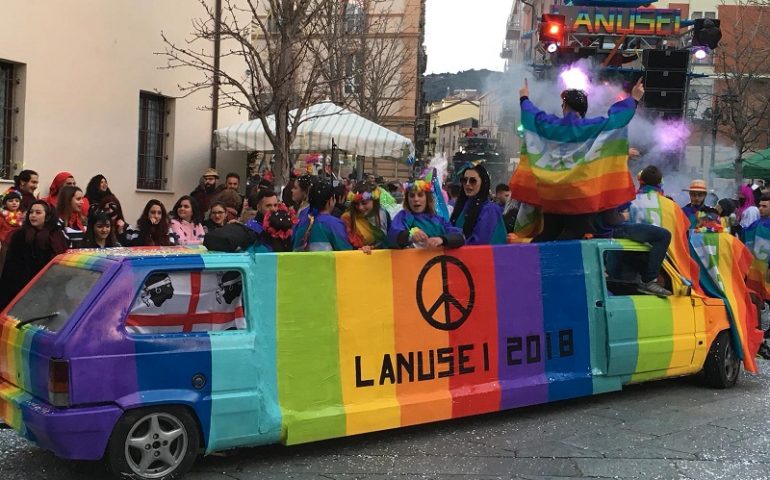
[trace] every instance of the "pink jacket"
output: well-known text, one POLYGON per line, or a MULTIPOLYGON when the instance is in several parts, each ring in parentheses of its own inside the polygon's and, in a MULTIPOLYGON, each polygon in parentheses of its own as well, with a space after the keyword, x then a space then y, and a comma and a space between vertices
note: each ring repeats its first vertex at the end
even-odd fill
POLYGON ((176 245, 195 245, 202 244, 205 233, 204 228, 202 224, 194 224, 185 220, 171 219, 171 229, 176 241, 176 245))

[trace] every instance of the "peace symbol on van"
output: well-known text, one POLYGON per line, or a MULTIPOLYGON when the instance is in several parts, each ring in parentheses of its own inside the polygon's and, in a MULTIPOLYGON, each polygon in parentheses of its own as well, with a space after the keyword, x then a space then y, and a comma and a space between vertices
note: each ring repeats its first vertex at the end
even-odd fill
POLYGON ((472 277, 466 265, 456 258, 451 256, 441 255, 433 258, 425 264, 418 276, 416 288, 416 295, 417 305, 422 316, 433 327, 440 330, 449 331, 457 329, 467 320, 474 306, 475 294, 475 288, 472 277), (425 279, 432 270, 436 267, 440 268, 442 284, 442 292, 437 298, 425 298, 425 279), (451 277, 456 281, 451 286, 449 281, 451 269, 457 269, 463 275, 451 277), (467 289, 467 299, 457 297, 456 292, 467 289), (456 285, 458 277, 465 281, 465 285, 456 285), (459 312, 459 318, 453 311, 459 312), (454 295, 451 290, 455 291, 454 295))

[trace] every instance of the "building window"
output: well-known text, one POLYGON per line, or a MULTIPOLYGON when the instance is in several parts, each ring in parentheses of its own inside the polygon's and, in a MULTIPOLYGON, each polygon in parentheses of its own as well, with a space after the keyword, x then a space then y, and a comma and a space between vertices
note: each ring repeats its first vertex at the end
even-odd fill
POLYGON ((139 137, 137 189, 163 190, 166 184, 165 172, 166 168, 168 131, 167 121, 170 99, 159 95, 143 92, 140 95, 139 120, 139 137))
POLYGON ((360 75, 361 75, 360 67, 361 63, 358 54, 351 53, 346 58, 344 92, 347 94, 353 94, 358 92, 360 75))
POLYGON ((360 0, 350 0, 345 7, 345 25, 347 33, 361 33, 364 28, 364 10, 360 0))
POLYGON ((705 12, 704 14, 704 18, 709 19, 716 19, 716 12, 712 12, 705 12))
POLYGON ((694 11, 693 13, 692 11, 691 19, 699 19, 703 17, 702 12, 698 11, 694 11))
POLYGON ((13 64, 0 62, 0 178, 6 179, 11 178, 12 170, 12 160, 11 156, 13 144, 13 129, 14 109, 13 105, 14 75, 14 68, 13 64))

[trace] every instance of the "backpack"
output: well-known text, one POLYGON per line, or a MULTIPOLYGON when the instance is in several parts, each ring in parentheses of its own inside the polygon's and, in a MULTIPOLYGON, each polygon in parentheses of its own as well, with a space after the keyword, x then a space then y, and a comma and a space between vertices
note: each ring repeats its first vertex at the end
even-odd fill
POLYGON ((236 252, 244 250, 256 242, 260 241, 259 235, 251 229, 239 223, 229 223, 220 228, 211 231, 205 234, 203 244, 208 250, 227 252, 236 252))

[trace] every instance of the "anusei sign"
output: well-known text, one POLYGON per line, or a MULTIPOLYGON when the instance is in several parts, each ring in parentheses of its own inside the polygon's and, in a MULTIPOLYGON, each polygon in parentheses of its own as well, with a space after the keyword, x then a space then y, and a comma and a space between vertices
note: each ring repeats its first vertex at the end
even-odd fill
POLYGON ((600 35, 635 35, 668 36, 678 35, 680 31, 681 12, 677 9, 660 9, 640 8, 636 9, 607 7, 555 6, 552 11, 565 16, 567 29, 570 33, 600 35))

